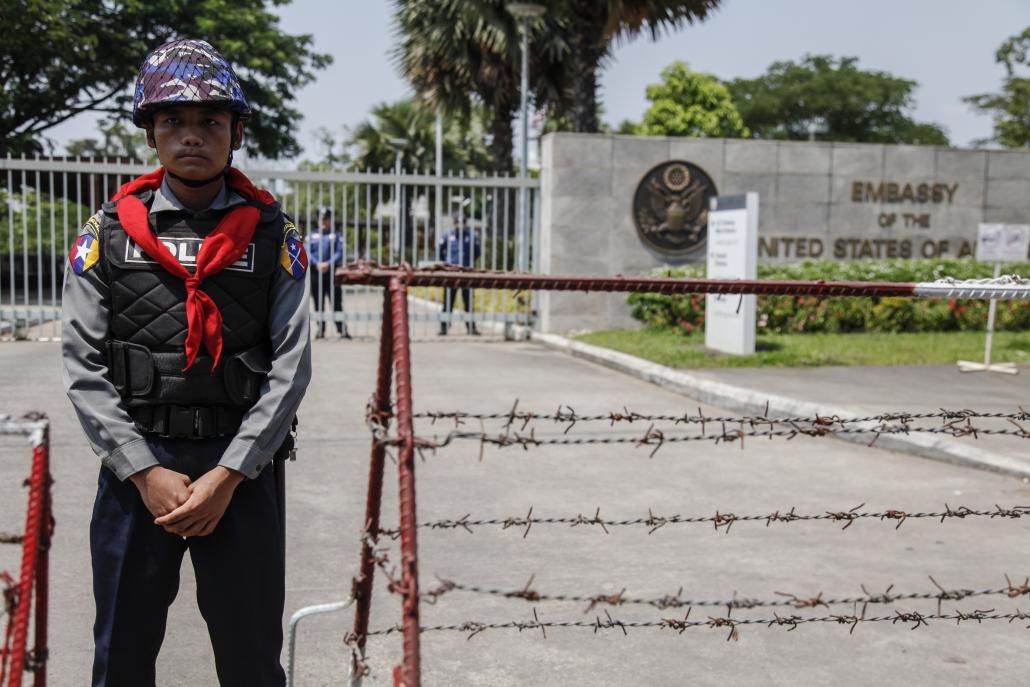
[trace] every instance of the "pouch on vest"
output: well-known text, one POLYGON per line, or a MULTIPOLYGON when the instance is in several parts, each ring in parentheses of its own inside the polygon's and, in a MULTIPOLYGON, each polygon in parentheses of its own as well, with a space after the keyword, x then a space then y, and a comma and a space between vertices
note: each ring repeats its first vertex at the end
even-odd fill
POLYGON ((155 369, 153 359, 149 350, 144 346, 127 342, 113 340, 107 342, 108 366, 111 373, 111 381, 121 397, 133 397, 144 396, 150 393, 153 387, 155 369))
POLYGON ((227 357, 211 372, 211 357, 204 353, 198 356, 193 367, 183 373, 185 354, 180 351, 153 351, 142 345, 116 340, 107 341, 108 363, 112 383, 128 407, 169 404, 215 406, 252 406, 257 400, 261 386, 271 368, 271 359, 266 346, 257 346, 227 357))
POLYGON ((228 358, 223 367, 223 376, 226 392, 233 401, 240 405, 251 405, 257 400, 261 386, 271 369, 271 362, 270 357, 263 347, 258 346, 239 353, 228 358))

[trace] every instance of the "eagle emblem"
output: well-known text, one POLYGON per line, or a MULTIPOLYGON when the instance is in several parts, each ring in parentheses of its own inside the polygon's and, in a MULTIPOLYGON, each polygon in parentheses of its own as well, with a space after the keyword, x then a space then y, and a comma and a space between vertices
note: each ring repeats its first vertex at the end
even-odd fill
POLYGON ((646 173, 637 187, 633 202, 633 219, 639 235, 643 242, 653 250, 675 257, 685 256, 702 248, 706 242, 709 199, 717 195, 716 187, 706 172, 692 163, 681 161, 668 161, 656 166, 646 173))

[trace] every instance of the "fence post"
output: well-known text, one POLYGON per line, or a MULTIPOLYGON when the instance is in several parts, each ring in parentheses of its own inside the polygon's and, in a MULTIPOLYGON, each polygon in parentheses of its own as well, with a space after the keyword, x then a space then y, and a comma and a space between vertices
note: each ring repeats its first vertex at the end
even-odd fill
POLYGON ((385 452, 385 446, 381 440, 385 438, 389 423, 391 407, 391 389, 393 360, 392 293, 389 289, 383 289, 384 296, 376 388, 369 407, 369 423, 380 423, 382 436, 374 435, 372 442, 365 521, 360 558, 360 571, 355 580, 354 595, 356 600, 351 669, 351 684, 356 687, 361 682, 367 637, 375 568, 373 546, 378 541, 385 452))
POLYGON ((47 467, 49 430, 43 428, 38 438, 34 439, 32 467, 29 482, 29 494, 23 543, 23 551, 18 589, 18 601, 12 620, 12 651, 10 657, 10 671, 7 687, 20 687, 26 666, 26 644, 28 634, 33 587, 38 575, 37 568, 45 526, 46 502, 45 494, 49 488, 49 476, 47 467))
POLYGON ((389 284, 392 300, 393 353, 396 379, 396 411, 398 435, 401 443, 398 459, 401 544, 401 592, 403 596, 403 662, 399 670, 395 669, 395 676, 399 675, 398 687, 420 687, 420 641, 415 488, 414 437, 412 409, 411 367, 407 294, 407 286, 400 277, 391 277, 389 284))
POLYGON ((44 429, 42 449, 43 477, 39 541, 35 583, 36 587, 35 633, 33 650, 30 656, 34 669, 34 687, 46 687, 48 651, 48 608, 49 590, 48 586, 49 574, 49 553, 53 531, 52 496, 52 478, 49 468, 50 459, 49 450, 49 427, 44 429))

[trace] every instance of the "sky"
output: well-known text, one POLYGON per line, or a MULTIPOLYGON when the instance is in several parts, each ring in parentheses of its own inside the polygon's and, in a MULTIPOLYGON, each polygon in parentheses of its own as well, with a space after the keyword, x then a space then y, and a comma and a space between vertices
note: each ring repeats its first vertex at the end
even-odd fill
MULTIPOLYGON (((605 121, 615 124, 625 119, 639 120, 646 108, 645 86, 658 80, 661 69, 675 60, 685 60, 692 68, 725 79, 759 76, 776 60, 798 60, 807 53, 859 57, 859 68, 885 71, 917 82, 915 119, 943 124, 954 146, 966 146, 991 134, 990 118, 976 113, 960 100, 963 96, 998 91, 1005 71, 993 59, 1000 42, 1030 26, 1029 0, 981 0, 977 4, 948 0, 722 0, 722 7, 706 21, 663 36, 657 43, 645 37, 617 46, 600 79, 605 121)), ((295 95, 304 118, 298 125, 303 157, 321 158, 314 131, 324 127, 342 137, 344 129, 360 123, 376 103, 403 98, 411 92, 388 55, 394 40, 391 0, 296 0, 278 9, 285 32, 313 34, 315 51, 332 54, 335 62, 295 95)), ((47 132, 60 149, 67 140, 94 135, 96 117, 83 115, 47 132)))

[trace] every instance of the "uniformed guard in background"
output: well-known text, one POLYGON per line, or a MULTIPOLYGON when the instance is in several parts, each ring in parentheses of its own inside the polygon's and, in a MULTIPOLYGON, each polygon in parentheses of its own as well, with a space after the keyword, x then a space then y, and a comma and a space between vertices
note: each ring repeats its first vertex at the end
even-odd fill
POLYGON ((325 337, 327 316, 325 302, 330 301, 337 334, 343 339, 351 339, 343 315, 343 290, 340 284, 334 284, 334 271, 345 263, 345 240, 342 232, 334 228, 332 214, 328 208, 320 212, 320 226, 311 228, 307 236, 311 295, 314 307, 319 316, 319 322, 316 338, 325 337))
POLYGON ((133 122, 144 129, 162 167, 123 186, 83 228, 71 252, 63 299, 63 353, 65 386, 87 437, 102 464, 90 531, 96 612, 93 687, 154 687, 156 659, 164 636, 168 608, 177 593, 182 556, 189 548, 197 582, 197 599, 213 645, 218 678, 222 687, 281 687, 286 681, 280 661, 284 599, 284 550, 280 459, 292 449, 291 426, 311 375, 305 250, 298 232, 273 197, 231 166, 232 151, 240 148, 249 107, 233 69, 208 42, 179 39, 159 47, 146 57, 136 83, 133 122))
MULTIPOLYGON (((444 263, 466 267, 474 267, 481 254, 481 241, 478 233, 468 225, 468 217, 463 206, 469 203, 468 199, 453 198, 452 202, 460 203, 459 208, 452 213, 453 225, 450 231, 441 237, 438 244, 438 259, 444 263)), ((457 298, 460 292, 462 299, 462 304, 467 315, 466 327, 469 334, 475 336, 480 334, 474 319, 474 290, 470 288, 446 287, 444 291, 444 299, 439 334, 447 335, 452 312, 457 308, 457 298)))

